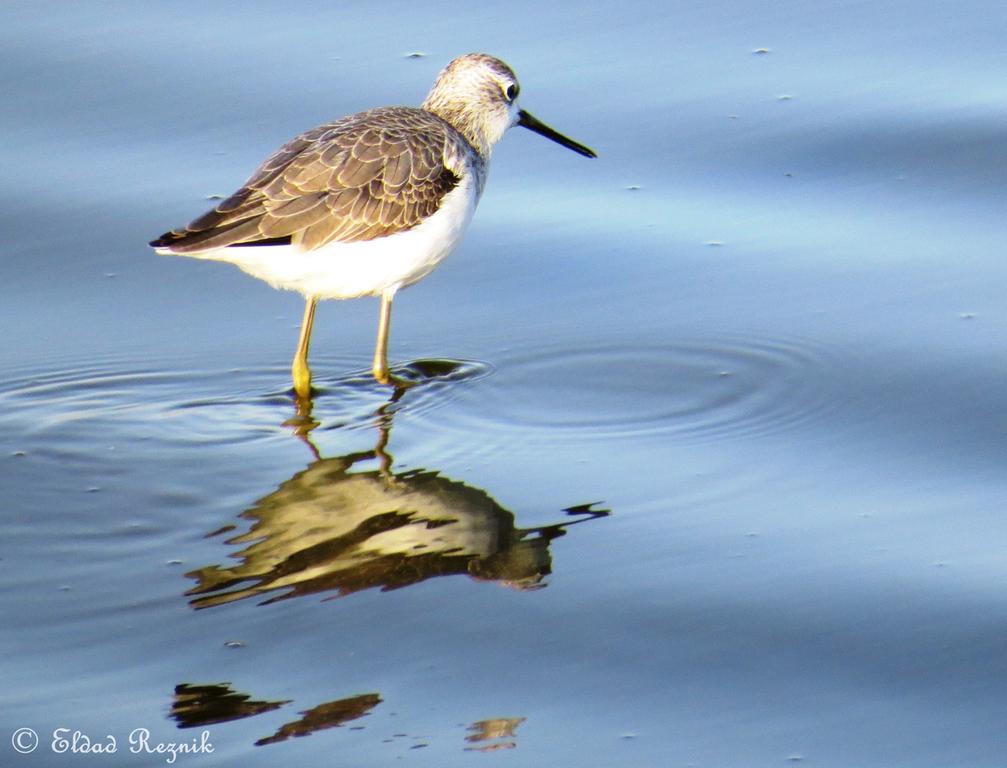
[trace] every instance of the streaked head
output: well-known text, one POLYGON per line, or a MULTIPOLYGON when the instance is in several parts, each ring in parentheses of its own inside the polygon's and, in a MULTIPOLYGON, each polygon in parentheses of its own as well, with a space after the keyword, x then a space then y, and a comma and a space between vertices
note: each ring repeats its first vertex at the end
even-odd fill
POLYGON ((489 55, 472 53, 456 58, 440 73, 422 107, 446 120, 459 130, 482 155, 488 156, 492 147, 512 125, 525 127, 587 157, 596 157, 592 150, 558 133, 518 106, 520 86, 513 71, 507 64, 489 55))

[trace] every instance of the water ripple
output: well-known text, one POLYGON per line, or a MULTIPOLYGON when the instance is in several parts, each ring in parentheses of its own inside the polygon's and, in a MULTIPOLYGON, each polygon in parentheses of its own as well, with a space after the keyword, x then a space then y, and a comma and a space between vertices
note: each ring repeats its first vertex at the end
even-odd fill
MULTIPOLYGON (((313 417, 322 429, 371 429, 378 411, 406 411, 412 419, 443 432, 557 440, 608 439, 671 436, 680 441, 704 441, 773 434, 802 428, 845 406, 851 396, 839 386, 841 363, 830 351, 801 339, 728 338, 678 339, 666 343, 614 342, 508 350, 497 355, 494 366, 474 361, 420 360, 397 367, 395 374, 416 384, 395 399, 390 388, 378 385, 358 361, 318 358, 315 370, 347 372, 317 379, 313 417)), ((51 431, 61 439, 93 440, 97 426, 109 437, 142 433, 159 441, 180 444, 224 444, 264 439, 290 433, 284 424, 294 413, 287 369, 278 367, 246 368, 212 372, 181 367, 177 370, 144 369, 125 360, 22 375, 0 388, 0 414, 27 435, 51 431)))
MULTIPOLYGON (((155 438, 159 444, 170 443, 211 445, 253 441, 290 433, 283 423, 294 414, 294 402, 289 388, 289 371, 279 367, 247 368, 215 371, 195 370, 183 367, 173 370, 142 369, 135 362, 118 360, 77 365, 63 361, 61 369, 48 371, 20 371, 0 387, 0 415, 10 433, 49 438, 65 449, 76 438, 91 443, 99 433, 110 443, 122 438, 155 438)), ((368 370, 358 368, 359 363, 320 358, 314 363, 320 371, 346 370, 350 372, 318 380, 315 396, 315 415, 322 420, 321 429, 372 428, 376 411, 389 403, 394 390, 376 383, 368 370)), ((395 405, 416 414, 427 412, 451 402, 451 392, 461 382, 480 379, 492 369, 479 361, 417 360, 394 369, 396 375, 414 384, 395 405)))
POLYGON ((459 395, 456 407, 444 414, 456 429, 515 430, 526 436, 543 432, 556 439, 636 438, 644 436, 673 435, 676 439, 698 441, 771 434, 798 429, 843 406, 849 397, 833 384, 839 363, 829 351, 801 339, 715 338, 711 339, 679 339, 662 344, 634 342, 516 350, 497 360, 497 375, 459 395))

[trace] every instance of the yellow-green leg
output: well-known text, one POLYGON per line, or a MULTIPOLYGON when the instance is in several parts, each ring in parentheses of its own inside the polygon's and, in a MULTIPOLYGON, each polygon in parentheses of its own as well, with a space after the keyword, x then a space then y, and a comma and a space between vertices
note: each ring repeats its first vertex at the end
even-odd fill
POLYGON ((382 292, 381 299, 377 340, 372 367, 372 371, 375 378, 380 384, 388 384, 397 383, 390 374, 387 356, 387 350, 390 327, 390 317, 394 292, 382 292))
POLYGON ((292 366, 292 374, 295 393, 300 399, 309 400, 311 395, 311 374, 307 359, 317 299, 312 297, 307 299, 299 340, 292 366))

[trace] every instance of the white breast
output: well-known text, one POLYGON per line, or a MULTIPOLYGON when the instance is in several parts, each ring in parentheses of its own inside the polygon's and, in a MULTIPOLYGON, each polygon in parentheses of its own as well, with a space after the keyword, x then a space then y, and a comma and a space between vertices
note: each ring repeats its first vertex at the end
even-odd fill
POLYGON ((465 173, 457 186, 446 195, 437 211, 412 229, 372 240, 347 243, 332 243, 315 251, 303 252, 295 245, 252 246, 232 247, 182 255, 233 263, 247 273, 277 288, 296 291, 306 296, 322 299, 341 299, 380 294, 410 285, 430 273, 458 244, 472 218, 480 196, 481 186, 473 173, 465 173))

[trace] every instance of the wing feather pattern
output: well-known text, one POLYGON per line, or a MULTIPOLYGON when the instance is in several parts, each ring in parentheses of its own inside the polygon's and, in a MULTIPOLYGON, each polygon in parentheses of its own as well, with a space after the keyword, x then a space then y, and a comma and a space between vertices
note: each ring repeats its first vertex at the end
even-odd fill
POLYGON ((185 227, 164 234, 150 245, 177 253, 191 253, 230 246, 293 242, 308 251, 331 243, 369 240, 414 227, 438 209, 444 196, 459 183, 458 160, 468 148, 460 134, 445 121, 423 110, 403 107, 370 110, 315 128, 292 140, 271 156, 239 190, 185 227))

